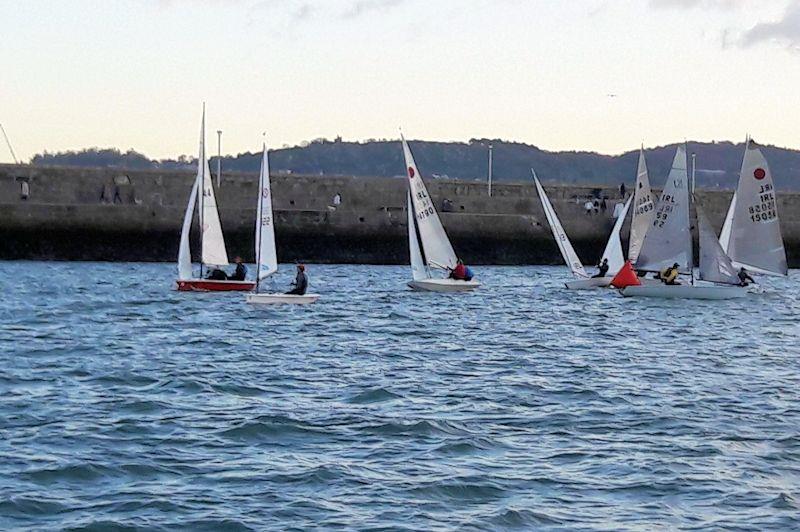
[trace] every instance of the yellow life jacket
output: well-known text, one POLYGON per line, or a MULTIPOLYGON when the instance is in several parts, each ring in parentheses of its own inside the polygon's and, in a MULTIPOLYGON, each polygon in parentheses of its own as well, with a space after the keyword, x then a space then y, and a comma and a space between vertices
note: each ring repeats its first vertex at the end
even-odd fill
POLYGON ((665 278, 662 274, 662 280, 663 278, 665 282, 669 283, 674 281, 678 276, 678 268, 669 268, 665 278))

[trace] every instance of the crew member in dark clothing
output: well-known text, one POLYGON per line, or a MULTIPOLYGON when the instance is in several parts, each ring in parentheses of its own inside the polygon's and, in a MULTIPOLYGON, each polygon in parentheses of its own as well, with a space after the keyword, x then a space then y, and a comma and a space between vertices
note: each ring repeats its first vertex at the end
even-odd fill
POLYGON ((305 295, 308 285, 308 278, 305 272, 305 267, 302 263, 297 266, 297 273, 295 281, 291 285, 296 287, 285 294, 292 295, 305 295))
POLYGON ((752 283, 755 283, 755 281, 748 273, 744 267, 741 267, 738 273, 738 277, 740 281, 740 286, 747 286, 752 283))
POLYGON ((236 267, 234 274, 228 277, 228 280, 237 281, 243 281, 246 279, 247 269, 245 265, 244 265, 240 256, 236 256, 234 260, 236 267))
POLYGON ((659 273, 658 277, 664 284, 669 285, 675 285, 679 284, 677 280, 679 273, 679 267, 678 263, 674 263, 672 267, 666 268, 659 273))
POLYGON ((609 269, 608 260, 604 258, 601 263, 597 265, 598 271, 598 273, 591 277, 596 278, 600 278, 605 276, 609 269))
POLYGON ((228 276, 225 272, 218 268, 213 268, 209 273, 207 277, 208 280, 228 280, 228 276))

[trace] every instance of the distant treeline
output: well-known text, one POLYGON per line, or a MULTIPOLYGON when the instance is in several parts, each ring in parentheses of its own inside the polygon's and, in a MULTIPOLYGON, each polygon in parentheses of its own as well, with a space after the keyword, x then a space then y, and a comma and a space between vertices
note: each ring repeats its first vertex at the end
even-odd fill
MULTIPOLYGON (((488 145, 493 144, 494 179, 498 181, 530 181, 530 169, 534 168, 541 179, 550 183, 614 185, 624 182, 631 184, 635 179, 638 149, 615 157, 591 152, 549 152, 532 145, 500 140, 472 139, 467 143, 410 141, 415 158, 425 177, 476 180, 486 180, 488 145)), ((399 142, 395 140, 372 140, 361 143, 319 139, 300 146, 271 150, 270 161, 272 172, 311 175, 343 175, 393 177, 405 175, 399 142)), ((38 154, 31 159, 31 164, 53 166, 108 167, 131 169, 193 169, 197 158, 184 156, 173 159, 153 160, 133 150, 122 152, 116 149, 91 148, 77 151, 38 154)), ((704 188, 733 188, 738 178, 744 145, 727 142, 698 143, 689 142, 689 153, 697 153, 697 184, 704 188)), ((779 189, 800 190, 800 151, 768 146, 763 148, 779 189)), ((669 170, 675 149, 675 144, 646 150, 652 186, 661 187, 669 170)), ((260 153, 248 153, 222 157, 223 172, 257 172, 260 164, 260 153)), ((216 167, 216 158, 212 158, 212 172, 216 167)))

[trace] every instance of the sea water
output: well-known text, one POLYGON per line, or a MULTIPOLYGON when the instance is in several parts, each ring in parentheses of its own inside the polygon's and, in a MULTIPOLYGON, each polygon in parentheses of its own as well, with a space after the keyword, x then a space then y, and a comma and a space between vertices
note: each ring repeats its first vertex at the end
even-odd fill
MULTIPOLYGON (((789 279, 762 279, 763 289, 748 299, 715 302, 623 299, 613 291, 571 292, 562 289, 565 267, 475 267, 483 286, 475 293, 448 295, 410 292, 408 267, 308 266, 312 289, 323 297, 309 307, 252 308, 241 293, 182 293, 173 291, 174 265, 0 262, 0 529, 140 529, 240 530, 329 528, 362 529, 617 529, 691 528, 800 529, 800 274, 793 271, 789 279)), ((275 281, 287 290, 294 268, 284 266, 275 281)))

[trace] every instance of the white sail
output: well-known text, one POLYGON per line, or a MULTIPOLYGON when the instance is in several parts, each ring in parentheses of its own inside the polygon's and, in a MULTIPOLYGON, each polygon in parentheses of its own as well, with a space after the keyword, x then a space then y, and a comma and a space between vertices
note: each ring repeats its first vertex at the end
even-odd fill
POLYGON ((407 172, 413 210, 426 263, 430 267, 442 269, 454 269, 457 263, 457 258, 440 220, 413 158, 411 151, 405 139, 401 137, 407 172))
POLYGON ((734 264, 740 265, 753 270, 786 276, 788 272, 786 255, 780 228, 777 207, 777 202, 772 175, 766 160, 758 147, 753 141, 749 140, 746 146, 730 226, 730 235, 727 251, 734 264))
POLYGON ((428 268, 426 266, 421 253, 415 220, 413 213, 413 208, 410 190, 407 195, 408 231, 410 258, 413 279, 417 281, 431 278, 428 268))
POLYGON ((202 173, 203 193, 200 199, 201 207, 200 211, 202 258, 204 264, 219 266, 225 266, 229 264, 219 217, 205 146, 205 110, 204 108, 201 128, 200 151, 198 164, 202 173))
POLYGON ((192 278, 192 267, 190 241, 190 233, 197 197, 197 193, 201 177, 203 172, 199 171, 193 185, 185 212, 182 227, 178 258, 178 278, 181 280, 188 280, 192 278))
POLYGON ((648 172, 643 147, 640 150, 634 196, 634 208, 631 225, 628 254, 628 259, 635 263, 638 257, 643 241, 648 229, 652 225, 655 214, 655 204, 650 186, 648 172))
POLYGON ((635 264, 637 269, 648 271, 660 271, 677 263, 680 271, 687 274, 691 271, 693 262, 689 212, 689 195, 686 150, 682 145, 677 148, 675 157, 665 186, 658 203, 653 221, 645 236, 635 264))
POLYGON ((589 276, 583 266, 561 224, 538 178, 534 171, 533 176, 540 199, 546 216, 557 244, 566 263, 571 270, 574 276, 588 278, 589 276))
POLYGON ((730 242, 731 228, 737 196, 735 191, 729 206, 723 226, 720 234, 719 241, 723 249, 727 253, 730 242))
POLYGON ((632 202, 634 198, 630 197, 625 204, 616 221, 602 256, 601 261, 607 258, 609 268, 605 276, 615 276, 620 270, 624 264, 625 260, 620 236, 620 232, 632 202))
POLYGON ((737 272, 730 259, 725 253, 714 231, 700 206, 696 205, 699 239, 699 278, 706 281, 729 284, 740 284, 737 272))
POLYGON ((259 198, 257 207, 256 224, 255 253, 257 264, 257 282, 276 272, 278 268, 274 229, 274 225, 268 155, 266 145, 264 145, 259 180, 259 198))

